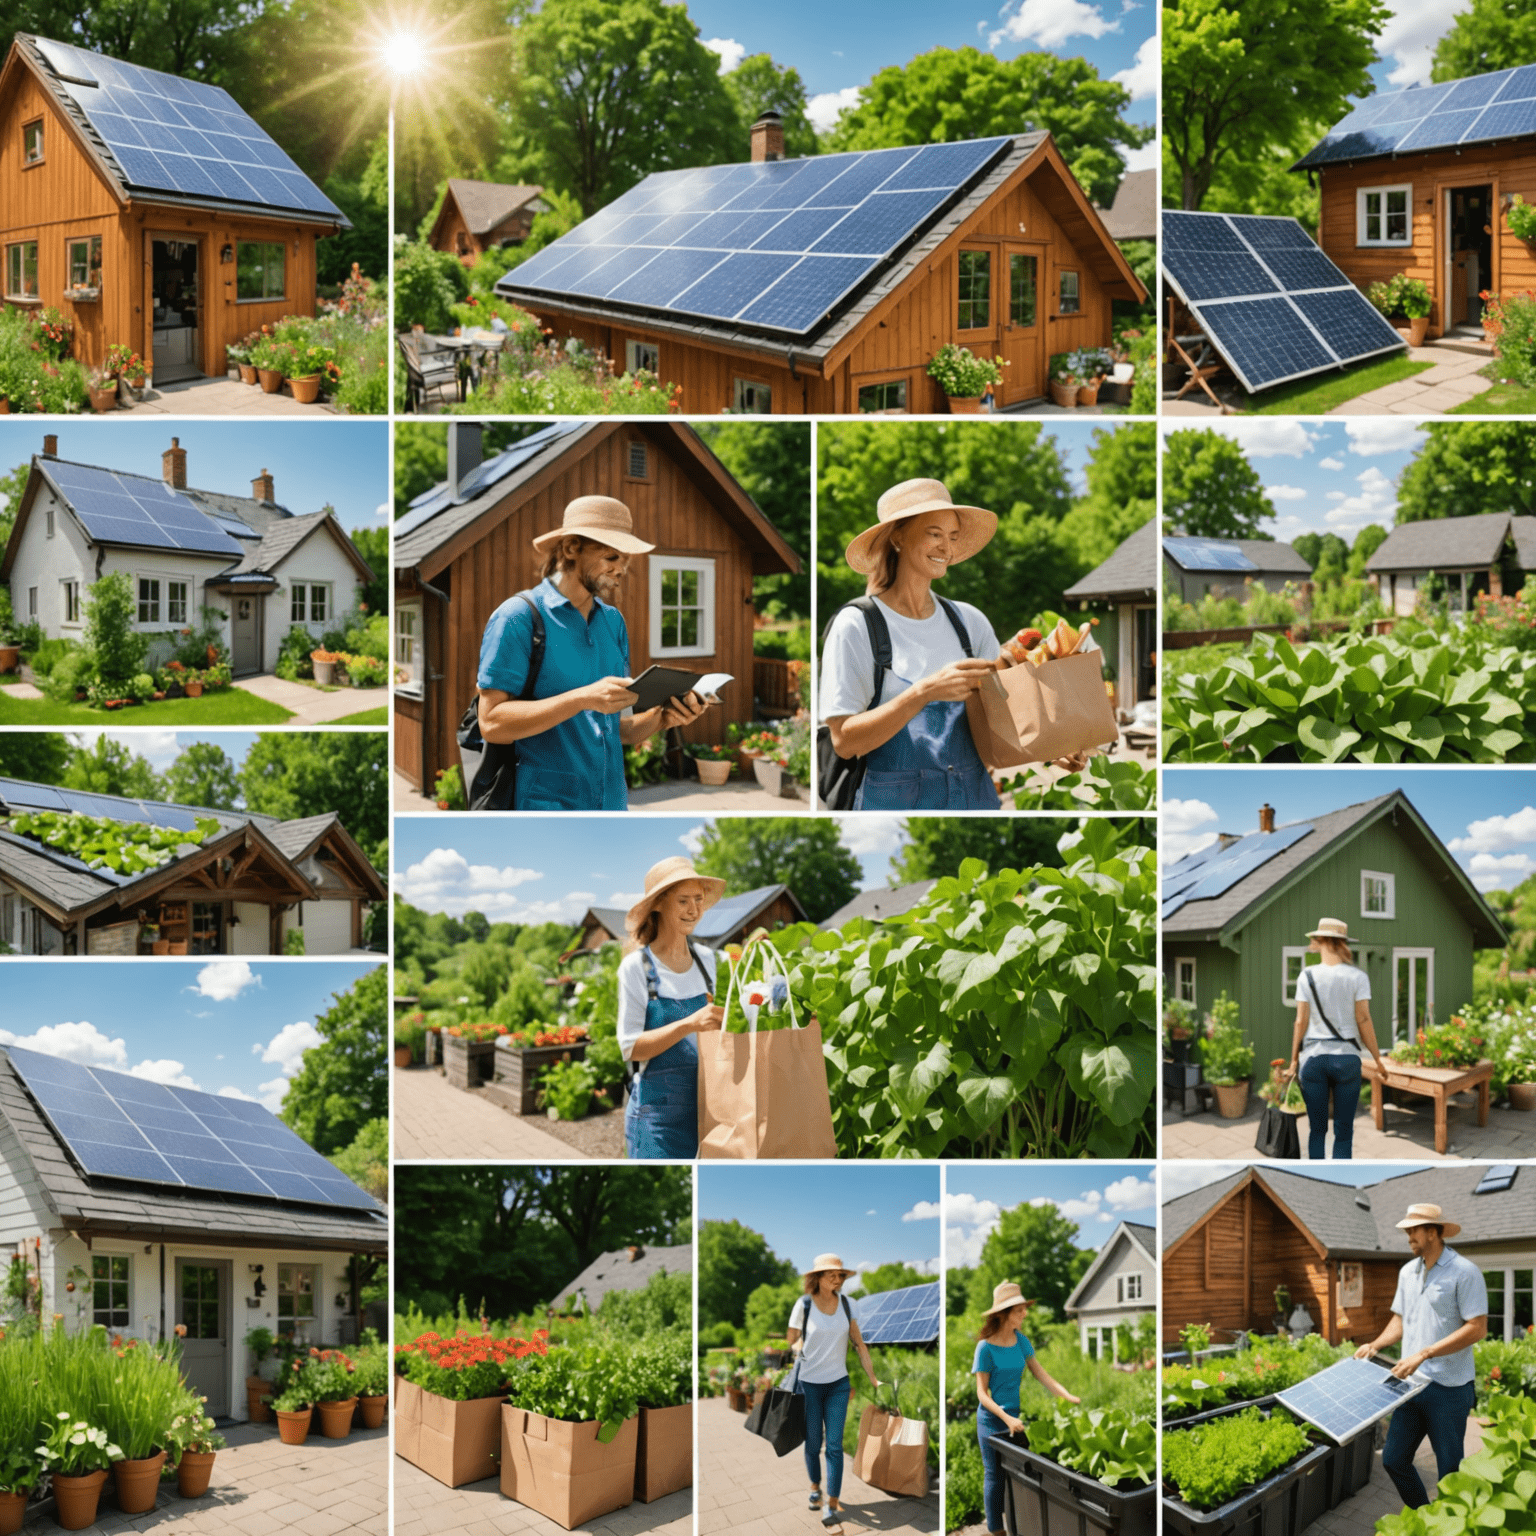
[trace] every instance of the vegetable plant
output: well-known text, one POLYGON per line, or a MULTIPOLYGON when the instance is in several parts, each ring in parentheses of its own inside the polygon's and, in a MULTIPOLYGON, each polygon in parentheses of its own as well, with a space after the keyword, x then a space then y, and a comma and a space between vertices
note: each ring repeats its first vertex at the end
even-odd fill
POLYGON ((668 1408, 691 1402, 693 1395, 693 1360, 688 1338, 684 1333, 674 1331, 646 1337, 631 1348, 628 1369, 639 1407, 654 1409, 668 1408))
POLYGON ((1064 776, 1047 785, 1032 773, 1019 774, 1001 783, 999 792, 1012 798, 1014 809, 1077 812, 1087 809, 1131 811, 1152 809, 1156 798, 1156 771, 1132 760, 1112 761, 1102 753, 1092 758, 1084 769, 1064 776))
POLYGON ((582 1118, 589 1109, 593 1092, 597 1085, 596 1074, 584 1061, 559 1060, 547 1067, 540 1079, 541 1101, 549 1118, 571 1121, 582 1118))
POLYGON ((1205 1037, 1200 1047, 1201 1059, 1206 1080, 1217 1086, 1233 1086, 1249 1079, 1254 1065, 1254 1049, 1244 1038, 1238 1021, 1239 1006, 1224 990, 1213 1004, 1208 1017, 1205 1037))
POLYGON ((1163 1476, 1184 1502, 1198 1509, 1216 1509, 1296 1459, 1310 1447, 1309 1433, 1279 1409, 1267 1416, 1255 1406, 1209 1422, 1165 1433, 1162 1440, 1163 1476))
POLYGON ((1115 1488, 1125 1482, 1149 1484, 1156 1473, 1156 1430, 1152 1422, 1121 1409, 1093 1409, 1071 1405, 1058 1407, 1053 1414, 1030 1422, 1027 1433, 1030 1450, 1115 1488))
POLYGON ((545 1417, 576 1422, 598 1422, 597 1440, 606 1444, 616 1436, 625 1421, 635 1415, 639 1407, 636 1375, 631 1368, 628 1349, 622 1344, 594 1339, 580 1346, 567 1346, 547 1352, 513 1384, 512 1397, 516 1406, 545 1417))
POLYGON ((950 342, 940 347, 928 365, 927 374, 938 382, 945 395, 954 398, 977 398, 984 394, 987 388, 1001 382, 1003 360, 980 358, 958 343, 950 342))
POLYGON ((197 818, 193 830, 181 830, 65 812, 19 812, 9 818, 10 830, 80 859, 91 868, 109 868, 120 874, 135 875, 169 864, 186 844, 199 845, 221 830, 214 818, 197 818))

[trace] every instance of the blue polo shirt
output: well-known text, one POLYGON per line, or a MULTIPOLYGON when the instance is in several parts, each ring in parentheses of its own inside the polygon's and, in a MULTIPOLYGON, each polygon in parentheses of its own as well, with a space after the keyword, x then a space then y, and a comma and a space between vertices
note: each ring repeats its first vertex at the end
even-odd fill
MULTIPOLYGON (((1402 1357, 1406 1357, 1452 1334, 1467 1321, 1488 1314, 1488 1300, 1484 1276, 1474 1264, 1445 1245, 1437 1262, 1426 1271, 1422 1259, 1414 1258, 1402 1267, 1391 1310, 1403 1319, 1402 1357)), ((1472 1382, 1475 1376, 1473 1347, 1425 1361, 1417 1374, 1446 1386, 1457 1386, 1472 1382)))
MULTIPOLYGON (((627 810, 620 716, 586 709, 549 730, 518 741, 515 810, 627 810)), ((589 617, 584 617, 550 578, 529 592, 545 620, 545 649, 533 695, 543 700, 591 684, 605 677, 631 675, 626 624, 619 610, 594 597, 589 617)), ((501 690, 515 698, 521 694, 528 673, 533 623, 527 604, 515 595, 497 607, 484 630, 477 681, 480 688, 501 690)))

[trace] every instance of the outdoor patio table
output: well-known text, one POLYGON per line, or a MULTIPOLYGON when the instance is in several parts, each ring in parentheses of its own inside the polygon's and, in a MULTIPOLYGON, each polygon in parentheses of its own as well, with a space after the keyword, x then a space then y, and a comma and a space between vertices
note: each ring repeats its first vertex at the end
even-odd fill
POLYGON ((1389 1087, 1433 1098, 1435 1112, 1435 1151, 1444 1156, 1448 1146, 1447 1101, 1450 1095, 1475 1088, 1477 1092, 1477 1120, 1480 1127, 1487 1125, 1490 1111, 1490 1082, 1494 1067, 1492 1060, 1484 1059, 1471 1068, 1440 1068, 1409 1064, 1390 1063, 1384 1075, 1371 1060, 1363 1063, 1363 1075, 1379 1089, 1372 1094, 1372 1113, 1376 1130, 1384 1130, 1384 1100, 1380 1087, 1389 1087))
POLYGON ((466 399, 470 382, 478 382, 480 369, 488 355, 500 352, 505 339, 505 334, 488 329, 477 328, 456 335, 446 336, 433 335, 431 339, 437 349, 451 352, 468 360, 469 366, 467 370, 462 367, 458 370, 458 389, 460 402, 466 399))

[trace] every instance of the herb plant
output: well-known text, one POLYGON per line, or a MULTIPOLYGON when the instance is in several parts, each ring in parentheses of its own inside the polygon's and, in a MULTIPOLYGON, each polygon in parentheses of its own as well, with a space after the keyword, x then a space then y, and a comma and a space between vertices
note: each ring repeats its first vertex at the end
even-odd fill
POLYGON ((219 823, 211 818, 197 818, 194 829, 185 831, 66 812, 18 812, 9 818, 9 829, 79 859, 91 868, 109 868, 119 874, 137 875, 170 863, 185 844, 199 845, 220 831, 219 823))
POLYGON ((1218 1508, 1288 1464, 1308 1449, 1311 1442, 1306 1431, 1279 1409, 1267 1417, 1256 1407, 1206 1423, 1163 1434, 1163 1476, 1184 1502, 1198 1509, 1218 1508))
POLYGON ((587 1114, 597 1082, 596 1074, 585 1062, 563 1059, 548 1065, 540 1079, 541 1101, 548 1117, 573 1122, 587 1114))
POLYGON ((569 1345, 548 1352, 513 1384, 512 1400, 516 1406, 545 1417, 576 1422, 598 1422, 597 1440, 606 1444, 616 1436, 625 1421, 636 1414, 639 1404, 636 1378, 627 1348, 623 1344, 593 1340, 581 1345, 569 1345))
POLYGON ((691 1402, 693 1398, 693 1356, 686 1333, 671 1332, 647 1337, 631 1347, 628 1370, 639 1408, 662 1409, 691 1402))
POLYGON ((1122 1409, 1096 1409, 1068 1405, 1030 1423, 1027 1431, 1030 1450, 1091 1477, 1113 1489, 1125 1482, 1150 1484, 1156 1472, 1156 1430, 1152 1422, 1122 1409))

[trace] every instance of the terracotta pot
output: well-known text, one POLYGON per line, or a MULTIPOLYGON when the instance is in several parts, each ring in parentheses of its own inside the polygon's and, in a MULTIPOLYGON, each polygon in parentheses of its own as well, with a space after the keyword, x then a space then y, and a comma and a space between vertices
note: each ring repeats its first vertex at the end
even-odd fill
POLYGON ((200 697, 203 691, 203 685, 201 681, 189 682, 184 685, 184 690, 187 697, 196 698, 200 697))
POLYGON ((94 388, 89 389, 90 404, 93 411, 99 413, 104 413, 117 408, 117 392, 115 383, 109 388, 99 390, 94 388))
POLYGON ((309 1432, 313 1410, 309 1407, 297 1412, 282 1411, 274 1410, 282 1443, 293 1445, 301 1445, 305 1443, 309 1432))
POLYGON ((273 1389, 271 1383, 258 1376, 253 1376, 246 1379, 248 1417, 251 1422, 260 1423, 271 1422, 271 1409, 264 1399, 273 1389))
POLYGON ((258 384, 258 376, 255 367, 248 363, 242 362, 237 365, 241 382, 247 385, 254 386, 258 384))
POLYGON ((0 397, 0 415, 7 415, 11 413, 11 407, 8 397, 0 397))
POLYGON ((178 1490, 182 1497, 195 1498, 203 1496, 208 1490, 212 1470, 216 1457, 216 1452, 198 1452, 189 1450, 183 1453, 178 1466, 178 1490))
POLYGON ((161 1473, 167 1455, 163 1450, 150 1457, 120 1460, 113 1465, 117 1501, 121 1512, 129 1514, 143 1514, 153 1511, 161 1473))
POLYGON ((29 1494, 0 1492, 0 1536, 11 1536, 21 1530, 29 1494))
POLYGON ((406 1068, 412 1064, 413 1058, 412 1049, 408 1046, 397 1046, 394 1051, 394 1063, 396 1067, 406 1068))
POLYGON ((1223 1118, 1232 1119, 1241 1118, 1246 1111, 1250 1084, 1245 1081, 1234 1085, 1211 1085, 1215 1097, 1218 1114, 1223 1118))
POLYGON ((1509 1107, 1513 1110, 1528 1112, 1536 1110, 1536 1083, 1510 1083, 1508 1087, 1509 1107))
POLYGON ((151 942, 151 952, 155 955, 168 955, 170 951, 170 941, 166 939, 156 939, 151 942))
POLYGON ((345 1400, 322 1401, 315 1405, 320 1421, 320 1433, 324 1438, 339 1439, 346 1438, 350 1432, 358 1398, 354 1396, 345 1400))
POLYGON ((388 1398, 386 1394, 374 1395, 361 1395, 358 1400, 361 1414, 361 1426, 366 1429, 375 1429, 381 1427, 384 1421, 388 1398))
POLYGON ((261 388, 264 393, 279 393, 284 377, 280 370, 258 368, 257 373, 261 388))
POLYGON ((314 403, 318 398, 321 385, 321 375, 315 374, 308 376, 288 379, 288 383, 295 401, 302 404, 314 403))
POLYGON ((19 664, 20 658, 19 647, 14 645, 0 645, 0 673, 8 673, 16 670, 19 664))
POLYGON ((77 1475, 53 1475, 52 1486, 56 1507, 55 1518, 60 1526, 67 1530, 79 1530, 87 1528, 95 1522, 101 1491, 107 1477, 105 1469, 77 1475))
POLYGON ((1075 408, 1078 403, 1079 388, 1075 385, 1065 384, 1053 379, 1050 383, 1050 395, 1053 403, 1062 408, 1075 408))
POLYGON ((188 941, 170 941, 169 950, 169 954, 173 956, 185 956, 188 952, 188 941))
POLYGON ((729 759, 715 760, 700 758, 695 760, 697 771, 701 784, 712 786, 722 786, 727 782, 733 765, 729 759))
POLYGON ((752 765, 757 758, 763 755, 760 750, 738 749, 737 758, 738 769, 743 778, 754 776, 752 765))
POLYGON ((1409 317, 1409 343, 1411 347, 1423 347, 1426 338, 1429 321, 1429 316, 1409 317))
POLYGON ((953 415, 964 414, 969 415, 982 413, 982 397, 959 397, 947 396, 949 412, 953 415))
POLYGON ((1097 382, 1087 385, 1080 385, 1077 392, 1077 405, 1085 407, 1095 406, 1098 400, 1099 384, 1097 382))

